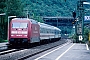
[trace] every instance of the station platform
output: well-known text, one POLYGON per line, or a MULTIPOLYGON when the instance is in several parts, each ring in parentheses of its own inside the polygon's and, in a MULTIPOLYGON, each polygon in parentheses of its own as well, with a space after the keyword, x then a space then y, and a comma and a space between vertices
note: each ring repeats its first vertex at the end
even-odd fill
POLYGON ((69 44, 65 44, 61 46, 56 47, 46 52, 44 52, 40 54, 33 58, 36 58, 33 60, 90 60, 90 51, 87 46, 87 44, 75 43, 67 43, 69 44))

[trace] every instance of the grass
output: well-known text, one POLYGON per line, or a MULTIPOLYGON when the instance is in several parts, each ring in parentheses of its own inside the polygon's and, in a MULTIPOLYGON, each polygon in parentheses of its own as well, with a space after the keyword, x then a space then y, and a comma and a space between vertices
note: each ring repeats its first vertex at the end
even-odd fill
POLYGON ((7 42, 9 41, 7 40, 5 40, 0 38, 0 43, 7 42))

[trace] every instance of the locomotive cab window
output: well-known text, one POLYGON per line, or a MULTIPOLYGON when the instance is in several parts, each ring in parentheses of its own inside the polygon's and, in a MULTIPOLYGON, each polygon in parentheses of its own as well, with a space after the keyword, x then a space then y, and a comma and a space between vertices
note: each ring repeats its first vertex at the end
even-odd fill
POLYGON ((27 28, 27 23, 21 23, 20 26, 20 28, 27 28))
POLYGON ((28 24, 26 23, 12 23, 12 28, 27 28, 28 26, 28 24))

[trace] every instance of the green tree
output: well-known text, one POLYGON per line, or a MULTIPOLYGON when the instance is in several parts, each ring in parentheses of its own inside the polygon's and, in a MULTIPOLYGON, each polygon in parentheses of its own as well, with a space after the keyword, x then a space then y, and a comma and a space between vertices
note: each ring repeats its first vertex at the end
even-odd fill
POLYGON ((8 0, 7 3, 7 7, 8 11, 7 11, 9 16, 14 15, 12 16, 16 15, 14 16, 19 16, 23 15, 22 10, 23 12, 23 8, 22 5, 21 0, 8 0))
POLYGON ((24 9, 28 9, 30 12, 29 13, 31 17, 33 13, 34 15, 33 16, 35 19, 36 17, 37 16, 41 17, 44 16, 42 17, 47 16, 51 16, 49 17, 54 16, 60 16, 64 17, 62 16, 67 17, 72 17, 72 12, 75 8, 76 10, 77 2, 76 0, 66 0, 66 3, 65 0, 20 0, 23 2, 24 6, 23 5, 24 9), (34 16, 35 16, 35 17, 34 17, 34 16))
POLYGON ((6 1, 7 0, 0 0, 0 13, 5 13, 6 1))
MULTIPOLYGON (((0 41, 6 38, 6 34, 5 36, 7 28, 5 31, 5 15, 0 15, 0 41)), ((0 0, 0 14, 5 13, 6 9, 6 0, 0 0)))

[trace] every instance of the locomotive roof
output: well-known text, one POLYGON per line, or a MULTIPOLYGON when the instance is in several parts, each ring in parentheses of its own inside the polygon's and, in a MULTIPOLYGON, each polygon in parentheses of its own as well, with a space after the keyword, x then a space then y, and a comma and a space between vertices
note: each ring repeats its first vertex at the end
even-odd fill
POLYGON ((15 18, 11 20, 28 20, 32 22, 34 24, 38 24, 38 22, 32 19, 26 18, 15 18))

